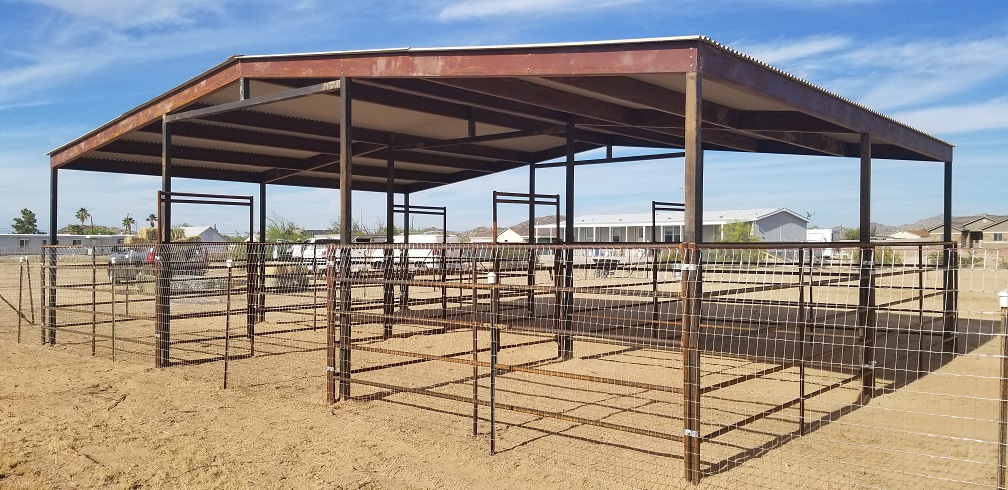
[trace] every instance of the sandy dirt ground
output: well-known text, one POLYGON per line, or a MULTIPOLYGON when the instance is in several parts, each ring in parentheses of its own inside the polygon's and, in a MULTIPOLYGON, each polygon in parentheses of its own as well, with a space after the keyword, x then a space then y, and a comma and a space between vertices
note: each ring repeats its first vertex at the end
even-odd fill
MULTIPOLYGON (((90 357, 90 343, 66 337, 55 347, 38 346, 38 327, 26 327, 21 344, 15 342, 12 309, 0 304, 0 488, 424 488, 697 488, 682 480, 681 442, 511 412, 499 415, 498 454, 489 455, 487 412, 482 410, 477 435, 472 437, 471 404, 405 392, 324 404, 324 352, 316 332, 300 332, 261 338, 257 358, 233 361, 229 389, 221 389, 221 361, 154 369, 146 346, 124 349, 117 361, 111 361, 106 343, 100 343, 97 357, 90 357)), ((702 466, 708 471, 699 488, 987 488, 996 483, 1001 338, 989 336, 994 320, 989 314, 975 318, 977 334, 966 335, 962 356, 929 356, 929 373, 918 378, 880 369, 880 394, 863 406, 855 403, 860 386, 851 383, 808 401, 806 420, 813 430, 801 438, 796 434, 797 406, 702 444, 702 466)), ((498 379, 502 401, 668 434, 682 430, 680 396, 629 386, 609 386, 508 373, 498 379)), ((648 349, 626 351, 618 346, 578 342, 574 362, 545 365, 550 369, 673 385, 683 380, 676 354, 648 349)), ((793 397, 795 368, 712 393, 702 405, 705 433, 793 397)), ((360 380, 416 387, 462 397, 471 392, 466 364, 426 363, 363 373, 360 380)), ((461 332, 400 339, 369 345, 432 353, 462 352, 472 340, 461 332)), ((713 355, 704 359, 705 384, 717 382, 723 374, 752 372, 766 366, 713 355)), ((555 346, 540 344, 502 353, 505 363, 544 358, 555 346)), ((961 300, 971 313, 994 311, 989 295, 964 293, 961 300)), ((376 366, 402 359, 364 351, 355 358, 355 367, 376 366)), ((843 372, 826 368, 807 373, 822 386, 843 378, 843 372)), ((528 341, 527 335, 504 334, 504 345, 528 341)), ((382 395, 381 388, 360 385, 353 393, 382 395)), ((890 345, 894 354, 912 347, 905 338, 890 345)), ((488 381, 484 376, 479 383, 480 399, 487 399, 488 381)), ((220 341, 206 346, 218 352, 220 341)))

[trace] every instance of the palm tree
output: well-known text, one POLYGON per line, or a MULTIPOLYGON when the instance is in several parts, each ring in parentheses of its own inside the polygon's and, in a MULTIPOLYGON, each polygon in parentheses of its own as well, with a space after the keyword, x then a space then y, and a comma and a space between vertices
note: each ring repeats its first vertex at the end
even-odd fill
POLYGON ((125 228, 126 234, 131 234, 132 225, 136 223, 135 218, 130 217, 128 213, 124 219, 123 219, 122 223, 125 228))
POLYGON ((91 216, 86 208, 81 208, 76 212, 75 216, 81 223, 82 228, 85 222, 91 216))
POLYGON ((155 214, 151 213, 146 219, 148 223, 150 228, 154 228, 156 224, 158 218, 155 214))

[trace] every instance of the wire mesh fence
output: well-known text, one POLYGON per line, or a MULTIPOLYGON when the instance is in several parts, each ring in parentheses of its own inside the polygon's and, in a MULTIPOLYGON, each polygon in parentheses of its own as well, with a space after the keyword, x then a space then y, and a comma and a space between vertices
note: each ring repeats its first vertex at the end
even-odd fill
POLYGON ((990 487, 1003 485, 1006 416, 1004 320, 997 293, 1008 288, 1008 262, 1000 250, 958 250, 945 243, 816 247, 800 244, 704 245, 700 247, 643 244, 525 245, 427 244, 324 244, 295 250, 274 244, 182 243, 152 246, 46 247, 39 254, 3 256, 4 338, 39 341, 83 354, 182 370, 223 386, 267 387, 278 395, 359 400, 377 413, 422 417, 452 437, 478 437, 492 453, 527 452, 575 472, 592 471, 630 487, 673 488, 694 485, 716 488, 832 486, 857 487, 990 487))

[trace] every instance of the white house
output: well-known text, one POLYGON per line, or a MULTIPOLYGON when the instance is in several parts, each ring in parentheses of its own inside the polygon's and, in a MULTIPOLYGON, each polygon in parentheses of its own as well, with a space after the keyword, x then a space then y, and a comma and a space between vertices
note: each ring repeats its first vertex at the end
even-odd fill
MULTIPOLYGON (((49 245, 49 234, 0 234, 0 254, 38 253, 43 245, 49 245)), ((79 246, 93 246, 122 244, 125 239, 125 235, 85 235, 57 234, 58 245, 79 246)))
POLYGON ((213 226, 198 226, 194 227, 181 227, 185 237, 199 237, 201 242, 229 242, 228 238, 219 233, 213 226))
MULTIPOLYGON (((656 214, 656 228, 652 229, 652 217, 649 213, 602 215, 587 215, 574 218, 575 235, 578 242, 681 242, 685 219, 683 211, 663 211, 656 214)), ((709 242, 719 240, 722 236, 723 227, 728 224, 741 222, 750 224, 754 235, 764 242, 796 242, 805 240, 808 219, 785 208, 766 208, 745 210, 713 210, 703 212, 703 240, 709 242)), ((547 242, 552 240, 556 232, 556 224, 535 225, 535 242, 547 242)), ((565 223, 561 223, 560 230, 561 238, 565 235, 565 223)))
MULTIPOLYGON (((497 237, 497 243, 525 243, 528 241, 528 237, 522 236, 510 228, 509 228, 501 232, 497 237)), ((492 237, 488 236, 472 236, 469 238, 471 243, 492 243, 493 241, 492 237)))

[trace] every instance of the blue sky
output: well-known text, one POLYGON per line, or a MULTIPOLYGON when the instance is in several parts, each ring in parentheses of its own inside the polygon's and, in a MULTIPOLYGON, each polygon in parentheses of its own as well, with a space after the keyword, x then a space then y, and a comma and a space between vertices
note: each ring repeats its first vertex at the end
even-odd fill
MULTIPOLYGON (((41 229, 48 228, 48 157, 46 153, 234 55, 385 48, 488 45, 704 35, 955 144, 953 211, 956 215, 1008 212, 1008 1, 744 0, 373 0, 366 2, 307 0, 183 0, 156 2, 129 0, 0 0, 0 232, 7 232, 22 207, 36 211, 41 229)), ((787 207, 801 214, 813 213, 812 223, 823 227, 857 222, 858 164, 853 159, 706 153, 705 206, 709 209, 787 207)), ((651 200, 680 200, 682 195, 682 161, 653 161, 607 169, 603 166, 578 168, 577 214, 647 212, 651 200)), ((159 179, 72 171, 60 171, 59 226, 73 223, 76 209, 87 207, 97 224, 118 225, 127 212, 139 221, 153 211, 159 179)), ((941 213, 941 164, 877 160, 873 172, 873 221, 898 225, 941 213)), ((527 170, 519 170, 412 195, 412 204, 449 206, 449 229, 462 230, 490 223, 492 190, 523 191, 527 185, 527 170)), ((268 202, 272 211, 307 228, 325 228, 337 217, 338 191, 270 186, 268 202)), ((175 220, 216 226, 224 232, 248 231, 236 210, 177 209, 175 220)), ((371 226, 384 217, 384 196, 363 192, 355 194, 355 218, 371 226)), ((173 190, 256 195, 257 186, 177 180, 173 190)), ((541 172, 539 192, 563 193, 560 169, 541 172)), ((523 221, 526 211, 511 208, 500 218, 503 224, 523 221)))

